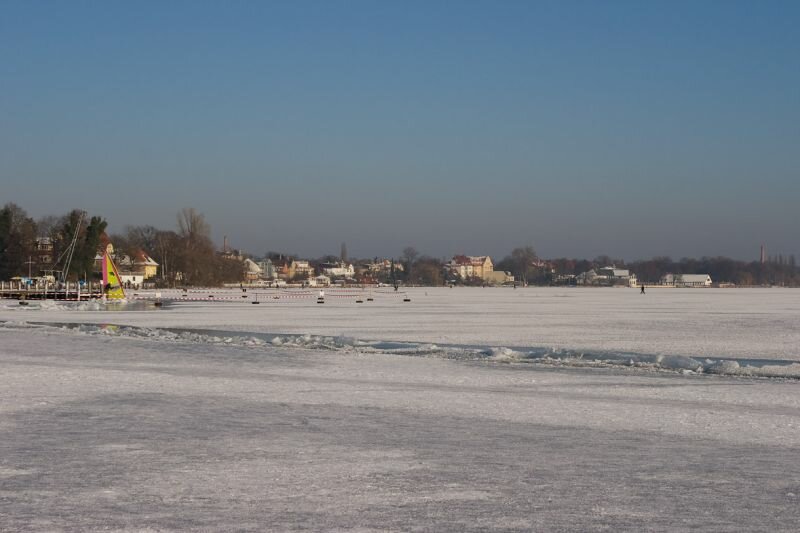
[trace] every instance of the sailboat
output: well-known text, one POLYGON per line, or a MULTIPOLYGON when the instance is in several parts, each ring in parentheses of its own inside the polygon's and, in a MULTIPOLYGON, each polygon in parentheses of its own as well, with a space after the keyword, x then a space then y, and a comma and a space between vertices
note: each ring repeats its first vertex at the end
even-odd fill
POLYGON ((121 300, 126 298, 117 269, 107 250, 103 255, 102 264, 103 298, 109 300, 121 300))

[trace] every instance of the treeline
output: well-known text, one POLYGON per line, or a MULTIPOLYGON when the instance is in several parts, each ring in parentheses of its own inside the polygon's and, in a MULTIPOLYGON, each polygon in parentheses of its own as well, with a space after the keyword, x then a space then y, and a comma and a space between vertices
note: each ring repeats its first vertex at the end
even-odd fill
MULTIPOLYGON (((16 276, 38 275, 48 271, 63 270, 67 259, 67 251, 75 240, 68 276, 69 281, 96 279, 95 257, 101 252, 103 236, 108 224, 102 217, 75 210, 60 216, 49 215, 35 220, 16 204, 8 203, 0 211, 0 279, 6 280, 16 276)), ((178 213, 176 230, 164 230, 149 226, 127 226, 122 234, 113 234, 109 238, 114 247, 117 258, 124 256, 136 259, 140 250, 159 263, 158 277, 153 281, 165 286, 184 285, 217 285, 227 282, 241 281, 244 269, 242 262, 217 253, 210 236, 212 230, 203 215, 192 208, 185 208, 178 213)))
MULTIPOLYGON (((666 274, 709 274, 715 283, 731 283, 739 286, 768 285, 800 286, 800 274, 794 256, 774 256, 764 263, 738 261, 724 257, 685 258, 675 261, 665 256, 630 262, 602 255, 591 260, 563 258, 540 260, 532 246, 518 247, 495 263, 495 270, 511 272, 519 283, 535 285, 568 284, 570 278, 593 269, 611 266, 629 269, 644 283, 654 283, 666 274)), ((35 221, 17 204, 7 203, 0 211, 0 281, 17 276, 37 275, 46 271, 63 269, 66 252, 75 240, 68 280, 89 279, 95 275, 95 261, 107 224, 102 217, 75 210, 60 216, 45 216, 35 221)), ((217 252, 210 237, 211 229, 203 215, 190 207, 178 212, 176 230, 163 230, 149 225, 129 226, 121 233, 109 236, 118 258, 124 256, 136 259, 141 250, 160 264, 155 281, 162 286, 213 286, 243 280, 245 266, 240 257, 217 252)), ((482 278, 456 279, 445 271, 446 261, 421 254, 412 246, 402 251, 391 271, 369 274, 381 282, 433 286, 440 286, 450 282, 468 285, 484 284, 482 278)), ((310 262, 314 265, 346 259, 346 248, 342 245, 342 257, 326 256, 310 262)), ((271 258, 287 256, 268 253, 271 258)))
POLYGON ((725 257, 703 257, 699 259, 685 258, 673 262, 669 257, 659 257, 648 260, 637 261, 629 263, 626 267, 635 273, 640 280, 647 281, 657 281, 666 273, 681 274, 709 274, 715 283, 732 283, 739 286, 770 285, 800 286, 800 272, 797 267, 794 255, 786 257, 780 256, 768 259, 763 265, 760 261, 745 262, 735 260, 725 257))
MULTIPOLYGON (((724 257, 683 258, 677 261, 665 256, 650 259, 627 262, 621 259, 613 259, 607 256, 598 257, 593 260, 561 258, 547 261, 554 271, 554 278, 577 275, 592 269, 613 265, 619 268, 627 269, 634 273, 642 283, 656 283, 666 274, 709 274, 715 283, 730 283, 739 286, 766 286, 771 285, 800 286, 800 273, 794 255, 770 257, 764 264, 758 261, 746 262, 724 257)), ((547 275, 543 272, 540 278, 547 283, 547 275)))
POLYGON ((771 285, 800 286, 800 272, 794 255, 778 255, 770 258, 763 264, 759 261, 746 262, 724 257, 683 258, 677 261, 665 256, 650 259, 627 262, 625 260, 604 255, 591 259, 580 259, 560 258, 543 261, 539 260, 532 246, 517 249, 494 265, 496 269, 511 272, 518 281, 534 285, 567 284, 570 278, 591 270, 611 266, 622 269, 629 269, 643 283, 656 283, 666 274, 709 274, 715 283, 728 283, 740 286, 766 286, 771 285))

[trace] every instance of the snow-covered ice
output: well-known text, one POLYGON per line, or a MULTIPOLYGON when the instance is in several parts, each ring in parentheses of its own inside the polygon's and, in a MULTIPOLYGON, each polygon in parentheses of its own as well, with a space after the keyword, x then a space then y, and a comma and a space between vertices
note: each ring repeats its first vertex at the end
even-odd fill
POLYGON ((409 303, 388 292, 374 293, 374 302, 359 304, 333 290, 323 306, 308 298, 263 299, 262 303, 180 302, 158 309, 145 305, 0 303, 0 530, 450 530, 632 530, 791 531, 800 519, 800 381, 751 376, 795 375, 800 357, 800 292, 789 290, 651 290, 644 297, 632 290, 534 289, 412 289, 409 303))
MULTIPOLYGON (((334 347, 330 339, 359 341, 362 350, 399 345, 388 352, 426 354, 459 359, 486 353, 497 360, 583 365, 598 364, 771 377, 800 377, 800 348, 800 291, 792 289, 651 289, 645 296, 632 289, 506 288, 407 289, 411 302, 402 302, 406 292, 396 293, 386 287, 378 290, 328 289, 325 305, 316 304, 316 290, 222 290, 160 291, 166 306, 157 312, 146 300, 125 304, 32 302, 26 308, 9 301, 0 309, 0 321, 66 324, 74 323, 131 326, 121 334, 175 337, 181 329, 184 337, 214 341, 221 336, 253 338, 253 333, 274 345, 285 343, 304 346, 334 347), (193 301, 205 297, 214 297, 216 301, 193 301), (364 303, 354 303, 359 296, 364 303)), ((155 292, 138 291, 137 298, 154 299, 155 292)))

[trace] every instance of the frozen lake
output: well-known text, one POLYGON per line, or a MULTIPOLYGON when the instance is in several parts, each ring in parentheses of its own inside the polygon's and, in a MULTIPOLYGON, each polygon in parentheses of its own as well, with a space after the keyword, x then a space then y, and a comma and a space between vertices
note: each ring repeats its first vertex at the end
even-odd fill
MULTIPOLYGON (((179 291, 164 291, 165 307, 157 311, 141 300, 131 305, 59 304, 21 308, 14 302, 0 303, 0 320, 63 323, 104 323, 154 329, 190 329, 222 333, 331 336, 370 341, 434 344, 441 348, 511 349, 523 357, 549 355, 566 359, 616 358, 622 361, 648 361, 666 356, 693 357, 702 363, 706 358, 732 360, 751 365, 754 360, 784 364, 800 359, 800 289, 651 289, 643 296, 636 289, 502 288, 413 288, 400 293, 384 288, 371 291, 326 289, 325 305, 316 304, 316 290, 192 291, 185 296, 179 291), (200 301, 213 296, 215 301, 200 301)), ((153 298, 154 293, 138 292, 137 298, 153 298)), ((800 367, 785 371, 800 377, 800 367)))
POLYGON ((768 379, 623 364, 580 369, 558 354, 596 353, 797 361, 800 342, 800 290, 651 290, 644 296, 626 289, 412 289, 409 303, 390 292, 374 292, 372 302, 355 303, 356 296, 326 289, 326 304, 316 304, 316 293, 262 293, 259 306, 245 302, 177 302, 158 310, 147 304, 116 306, 0 303, 0 527, 3 531, 60 530, 421 530, 452 531, 510 530, 795 531, 800 515, 800 384, 796 379, 768 379), (538 346, 553 355, 548 364, 531 356, 538 346))

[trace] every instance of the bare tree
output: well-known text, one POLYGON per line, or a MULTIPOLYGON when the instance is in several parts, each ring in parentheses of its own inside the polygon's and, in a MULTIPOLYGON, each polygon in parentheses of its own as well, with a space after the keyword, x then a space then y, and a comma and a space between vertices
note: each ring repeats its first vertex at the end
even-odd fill
POLYGON ((46 237, 52 239, 54 235, 58 230, 60 223, 60 218, 54 215, 47 215, 38 219, 36 223, 38 235, 40 237, 46 237))
POLYGON ((124 235, 116 234, 110 234, 109 239, 113 245, 117 261, 123 256, 127 256, 133 258, 136 246, 130 242, 128 238, 124 235))
POLYGON ((406 279, 411 280, 413 267, 414 262, 419 255, 419 252, 413 246, 409 246, 403 249, 403 257, 406 263, 406 279))
POLYGON ((172 231, 159 231, 156 236, 155 241, 155 247, 153 251, 156 260, 160 266, 161 279, 166 282, 174 281, 173 264, 175 257, 175 252, 179 239, 178 235, 172 231))
POLYGON ((179 244, 175 254, 175 270, 182 272, 184 281, 190 285, 201 285, 214 283, 216 276, 216 269, 213 245, 210 238, 210 227, 206 222, 204 216, 193 208, 185 208, 177 215, 179 244))
POLYGON ((519 277, 524 285, 527 285, 528 281, 528 275, 533 263, 537 258, 536 252, 532 246, 526 246, 519 248, 515 248, 511 253, 512 264, 514 265, 514 274, 519 277))
POLYGON ((193 208, 183 208, 179 213, 177 218, 178 220, 179 235, 190 243, 200 242, 204 239, 210 239, 210 227, 206 222, 204 216, 193 208))
POLYGON ((149 254, 154 253, 156 247, 159 230, 153 226, 149 225, 145 225, 141 226, 128 226, 125 228, 127 241, 133 246, 144 251, 149 254))

